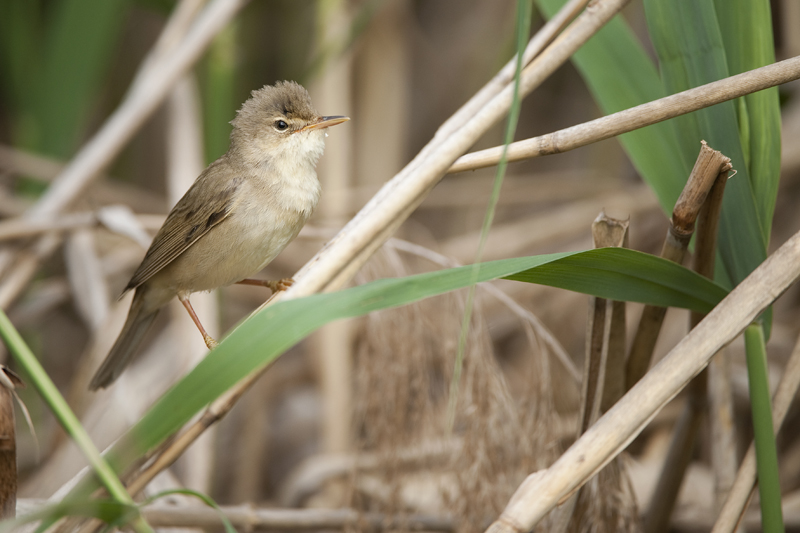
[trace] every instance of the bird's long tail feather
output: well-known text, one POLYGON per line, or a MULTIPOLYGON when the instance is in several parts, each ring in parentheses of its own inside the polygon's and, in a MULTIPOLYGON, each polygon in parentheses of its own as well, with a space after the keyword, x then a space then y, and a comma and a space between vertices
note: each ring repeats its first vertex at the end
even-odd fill
POLYGON ((153 311, 144 311, 144 292, 140 287, 135 294, 124 326, 114 345, 104 361, 90 382, 89 389, 94 390, 107 387, 115 381, 129 363, 132 357, 136 352, 144 337, 158 313, 158 308, 153 311))

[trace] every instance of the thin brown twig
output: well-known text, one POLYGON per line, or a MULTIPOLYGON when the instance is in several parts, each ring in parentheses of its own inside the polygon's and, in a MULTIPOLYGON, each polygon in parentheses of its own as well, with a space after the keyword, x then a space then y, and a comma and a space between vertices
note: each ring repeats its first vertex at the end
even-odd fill
MULTIPOLYGON (((588 122, 541 136, 516 142, 508 146, 508 161, 512 162, 564 152, 606 139, 758 91, 795 80, 800 78, 800 56, 798 56, 656 100, 588 122)), ((460 172, 493 166, 499 162, 503 147, 494 147, 462 156, 448 169, 448 173, 460 172)))

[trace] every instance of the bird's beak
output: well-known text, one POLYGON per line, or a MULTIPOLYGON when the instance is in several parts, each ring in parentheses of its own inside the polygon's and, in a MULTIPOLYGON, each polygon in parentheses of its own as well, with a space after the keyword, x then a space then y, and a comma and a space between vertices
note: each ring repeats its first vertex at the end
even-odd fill
POLYGON ((350 120, 350 118, 345 116, 324 116, 319 118, 316 122, 309 124, 302 128, 300 131, 305 131, 315 129, 322 129, 337 125, 350 120))

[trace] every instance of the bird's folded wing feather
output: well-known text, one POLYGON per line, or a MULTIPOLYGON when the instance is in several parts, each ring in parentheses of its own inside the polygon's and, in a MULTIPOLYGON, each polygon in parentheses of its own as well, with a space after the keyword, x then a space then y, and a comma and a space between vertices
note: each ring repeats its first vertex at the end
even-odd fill
POLYGON ((138 287, 157 273, 200 239, 205 234, 228 217, 235 203, 235 192, 241 181, 231 170, 223 160, 218 160, 205 170, 171 211, 155 237, 142 262, 126 287, 126 291, 138 287))

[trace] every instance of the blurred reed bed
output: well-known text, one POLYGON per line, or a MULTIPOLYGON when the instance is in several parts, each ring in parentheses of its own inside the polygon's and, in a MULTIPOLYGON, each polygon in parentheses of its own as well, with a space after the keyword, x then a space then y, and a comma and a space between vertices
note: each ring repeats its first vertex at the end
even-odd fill
MULTIPOLYGON (((113 341, 129 304, 116 299, 166 212, 202 167, 227 149, 228 122, 251 89, 282 79, 294 79, 309 87, 319 112, 351 115, 349 130, 332 132, 319 171, 324 191, 320 208, 302 235, 261 274, 269 279, 291 276, 427 143, 442 122, 491 78, 513 54, 514 2, 372 0, 299 2, 251 2, 216 36, 198 64, 120 153, 111 168, 54 221, 35 223, 18 219, 64 164, 122 100, 141 63, 175 9, 196 13, 204 2, 62 0, 51 3, 9 0, 2 6, 3 96, 0 105, 0 239, 0 271, 5 277, 39 234, 57 235, 59 244, 41 252, 42 266, 4 302, 6 309, 101 449, 123 434, 154 400, 204 355, 200 339, 182 313, 163 313, 136 365, 109 391, 87 394, 86 381, 113 341)), ((323 522, 316 528, 482 531, 497 517, 527 474, 548 467, 578 436, 588 309, 586 296, 537 285, 499 281, 492 289, 478 290, 454 427, 448 428, 446 410, 464 300, 460 292, 326 326, 281 358, 224 419, 148 489, 186 487, 209 493, 220 505, 356 510, 356 520, 323 522)), ((592 248, 592 223, 601 211, 629 221, 629 248, 658 254, 668 224, 655 194, 641 180, 616 140, 607 140, 564 154, 510 165, 483 260, 592 248)), ((356 277, 355 284, 469 263, 474 255, 494 171, 490 169, 447 176, 356 277)), ((601 531, 635 530, 655 488, 670 436, 688 395, 683 393, 657 415, 629 450, 582 490, 573 505, 551 514, 540 530, 601 531)), ((27 429, 17 430, 21 499, 51 497, 85 464, 31 389, 19 392, 32 413, 41 450, 37 454, 27 429)), ((516 138, 524 139, 580 123, 602 115, 575 68, 567 63, 524 101, 516 138)), ((796 206, 800 192, 800 111, 796 83, 782 87, 783 155, 771 246, 775 249, 800 227, 796 206)), ((712 433, 702 426, 670 524, 678 530, 709 529, 715 519, 712 433)), ((800 454, 795 409, 790 409, 778 445, 786 525, 799 526, 800 454)), ((264 301, 267 294, 234 285, 196 305, 220 333, 230 329, 264 301)), ((776 384, 797 338, 798 288, 794 287, 776 304, 769 348, 771 383, 776 384)), ((752 438, 743 343, 736 341, 725 350, 730 364, 735 455, 740 459, 752 438)), ((774 2, 778 59, 800 55, 795 29, 800 17, 792 0, 774 2)), ((656 361, 687 334, 688 312, 669 309, 652 358, 656 361)), ((644 8, 633 2, 623 13, 634 29, 645 36, 644 8)), ((472 149, 499 145, 502 129, 495 125, 472 149)), ((634 332, 642 305, 628 304, 627 329, 634 332)), ((534 29, 545 21, 535 12, 534 29)), ((193 503, 180 499, 173 510, 193 503)))

